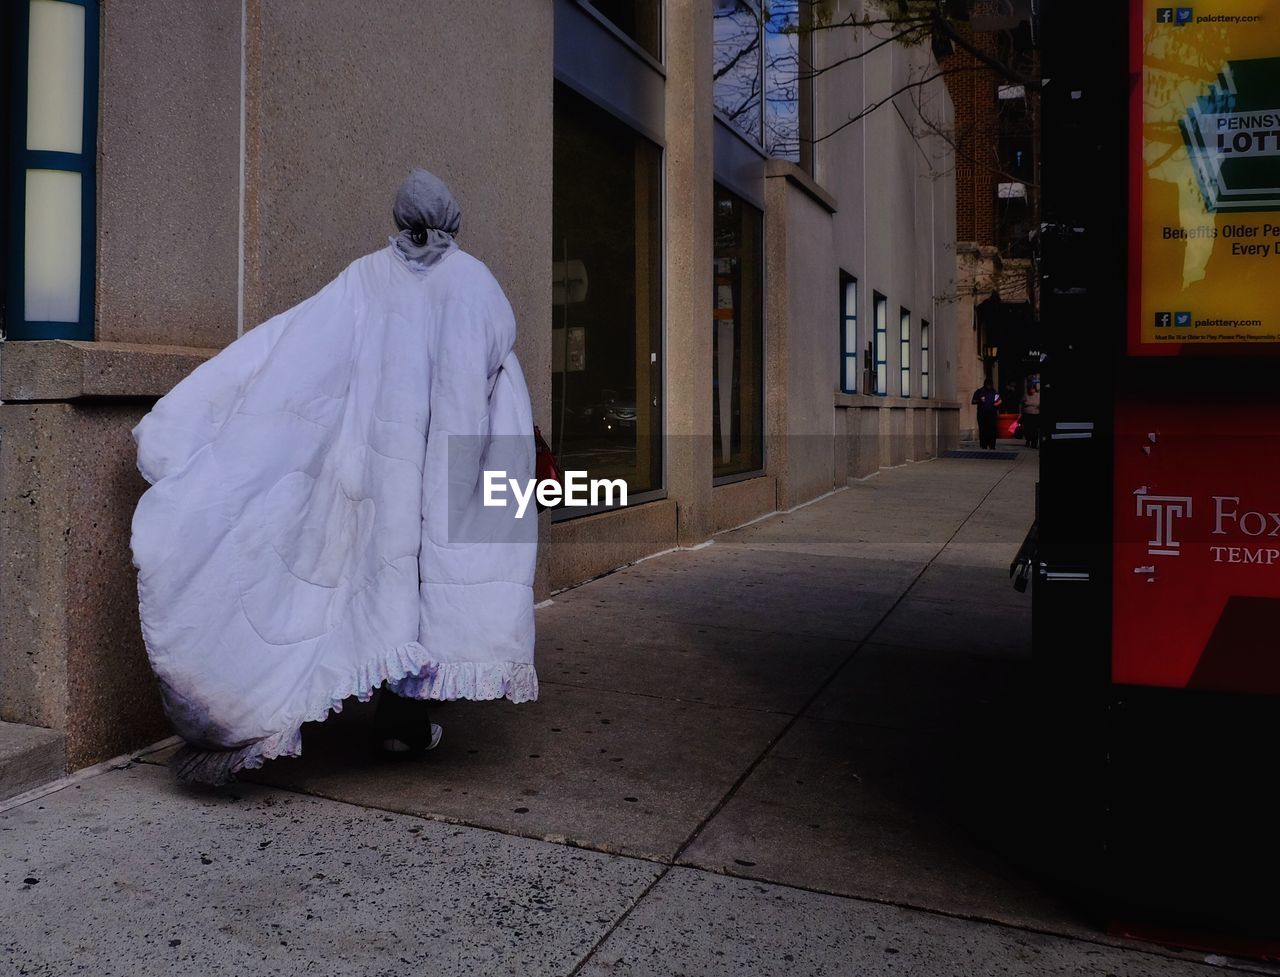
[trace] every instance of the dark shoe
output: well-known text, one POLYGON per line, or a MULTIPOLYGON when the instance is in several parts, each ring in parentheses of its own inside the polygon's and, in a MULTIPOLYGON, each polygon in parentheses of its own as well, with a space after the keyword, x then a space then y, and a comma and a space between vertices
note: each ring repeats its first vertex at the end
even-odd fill
POLYGON ((411 743, 396 737, 385 738, 381 742, 381 748, 386 752, 396 754, 420 754, 435 749, 439 744, 442 738, 442 725, 431 723, 430 728, 430 740, 424 745, 411 743))
POLYGON ((430 707, 427 701, 403 698, 384 688, 380 694, 375 721, 377 739, 384 751, 398 755, 420 755, 438 746, 442 736, 442 727, 430 721, 430 707))

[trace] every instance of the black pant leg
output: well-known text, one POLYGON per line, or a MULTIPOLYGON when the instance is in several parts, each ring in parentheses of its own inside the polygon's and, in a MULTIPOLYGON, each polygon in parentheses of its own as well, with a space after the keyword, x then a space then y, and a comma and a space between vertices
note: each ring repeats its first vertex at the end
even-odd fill
POLYGON ((978 419, 980 442, 981 448, 994 448, 996 443, 997 425, 996 417, 984 412, 979 414, 978 419))
POLYGON ((379 735, 384 738, 397 738, 413 746, 430 741, 430 717, 431 703, 427 700, 412 699, 398 696, 385 687, 380 691, 375 722, 379 735))
POLYGON ((1027 443, 1034 448, 1038 447, 1039 437, 1040 437, 1039 414, 1024 416, 1024 425, 1027 435, 1027 443))

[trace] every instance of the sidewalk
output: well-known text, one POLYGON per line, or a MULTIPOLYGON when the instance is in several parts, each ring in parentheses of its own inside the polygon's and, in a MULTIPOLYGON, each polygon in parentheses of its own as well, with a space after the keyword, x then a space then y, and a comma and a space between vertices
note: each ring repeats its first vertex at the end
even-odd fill
POLYGON ((160 766, 166 750, 0 813, 0 974, 398 974, 668 975, 773 974, 1113 974, 1191 977, 1224 973, 1199 956, 1111 940, 1016 867, 1025 828, 1005 801, 1018 787, 1018 693, 1029 666, 1030 600, 1010 587, 1006 569, 1030 523, 1037 455, 1019 449, 1016 461, 942 459, 883 472, 799 510, 720 535, 711 546, 659 556, 560 595, 538 612, 541 701, 528 705, 454 703, 439 709, 445 742, 424 762, 385 761, 368 751, 370 709, 358 705, 307 731, 304 758, 271 763, 248 782, 207 794, 178 788, 160 766))

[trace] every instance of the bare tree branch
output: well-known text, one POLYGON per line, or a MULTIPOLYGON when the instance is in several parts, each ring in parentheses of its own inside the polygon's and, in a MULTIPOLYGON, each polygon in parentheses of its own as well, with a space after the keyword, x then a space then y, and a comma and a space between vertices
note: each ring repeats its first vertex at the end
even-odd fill
POLYGON ((912 27, 880 40, 875 44, 859 52, 840 59, 821 68, 813 68, 803 76, 807 78, 815 78, 843 65, 856 61, 895 41, 905 38, 918 31, 919 27, 912 27))
POLYGON ((1039 95, 1040 86, 1037 81, 1015 70, 1009 65, 989 55, 971 43, 956 30, 942 9, 940 0, 938 0, 933 26, 952 43, 985 65, 997 74, 1014 84, 1022 85, 1029 94, 1039 95))
MULTIPOLYGON (((959 138, 954 126, 945 125, 930 118, 923 104, 915 97, 919 94, 918 90, 912 94, 915 116, 929 133, 943 140, 956 156, 975 166, 987 170, 1007 182, 1021 183, 1031 190, 1039 191, 1038 182, 1008 171, 1000 165, 998 153, 991 153, 991 159, 979 159, 977 155, 969 150, 967 143, 978 141, 974 132, 964 133, 971 138, 965 139, 959 138)), ((903 120, 910 130, 911 126, 904 116, 903 120)))
POLYGON ((946 76, 965 72, 981 70, 972 66, 961 66, 953 68, 940 70, 932 74, 908 83, 878 101, 870 103, 859 112, 831 131, 813 140, 814 144, 818 143, 830 138, 849 126, 865 118, 883 105, 905 92, 922 87, 939 78, 946 76))
POLYGON ((742 60, 747 55, 758 49, 759 43, 759 33, 757 32, 748 45, 741 49, 720 68, 715 71, 713 76, 713 80, 719 80, 735 68, 742 60))

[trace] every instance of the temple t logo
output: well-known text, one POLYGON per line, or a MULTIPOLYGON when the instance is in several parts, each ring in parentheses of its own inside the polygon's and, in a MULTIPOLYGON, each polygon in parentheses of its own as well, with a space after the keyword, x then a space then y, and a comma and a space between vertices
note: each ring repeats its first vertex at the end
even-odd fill
POLYGON ((1181 544, 1174 534, 1175 521, 1192 516, 1192 497, 1156 496, 1138 492, 1136 496, 1138 517, 1152 518, 1154 526, 1154 534, 1148 541, 1148 555, 1176 556, 1180 555, 1181 544))

